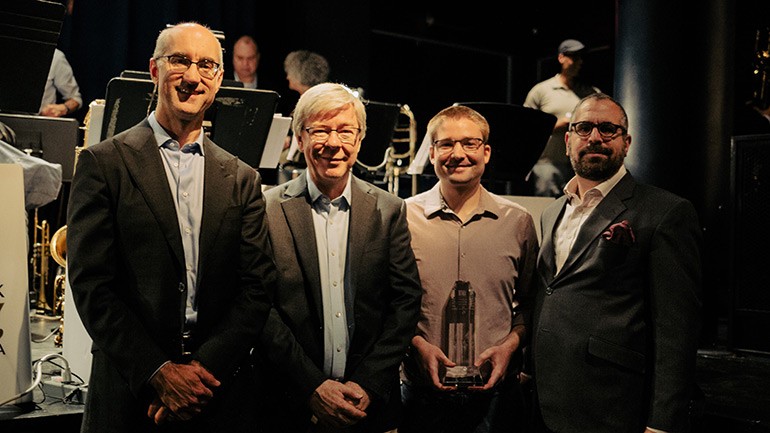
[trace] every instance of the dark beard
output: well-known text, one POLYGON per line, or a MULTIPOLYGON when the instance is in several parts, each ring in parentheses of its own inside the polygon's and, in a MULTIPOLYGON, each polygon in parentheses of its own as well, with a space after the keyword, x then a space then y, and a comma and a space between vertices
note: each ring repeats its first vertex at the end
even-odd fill
POLYGON ((576 175, 586 179, 599 182, 607 180, 614 175, 618 171, 622 164, 625 156, 622 152, 614 155, 611 149, 587 149, 582 152, 576 158, 572 156, 570 158, 571 164, 576 175), (608 156, 609 158, 598 161, 589 161, 583 156, 587 153, 600 153, 608 156))

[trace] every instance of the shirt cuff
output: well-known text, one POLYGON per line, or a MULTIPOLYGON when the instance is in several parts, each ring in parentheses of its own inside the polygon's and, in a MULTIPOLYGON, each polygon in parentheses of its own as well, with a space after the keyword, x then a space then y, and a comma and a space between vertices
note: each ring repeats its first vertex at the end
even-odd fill
POLYGON ((167 360, 158 367, 149 378, 147 382, 149 384, 151 384, 152 380, 158 373, 162 367, 171 362, 170 360, 167 360))

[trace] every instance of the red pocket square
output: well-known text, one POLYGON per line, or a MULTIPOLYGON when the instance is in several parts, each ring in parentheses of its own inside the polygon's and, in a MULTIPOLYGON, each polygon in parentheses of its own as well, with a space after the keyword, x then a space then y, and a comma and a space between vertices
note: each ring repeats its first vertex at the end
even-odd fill
POLYGON ((605 239, 611 242, 631 246, 635 241, 635 236, 631 228, 628 220, 624 220, 620 222, 613 224, 601 234, 605 239))

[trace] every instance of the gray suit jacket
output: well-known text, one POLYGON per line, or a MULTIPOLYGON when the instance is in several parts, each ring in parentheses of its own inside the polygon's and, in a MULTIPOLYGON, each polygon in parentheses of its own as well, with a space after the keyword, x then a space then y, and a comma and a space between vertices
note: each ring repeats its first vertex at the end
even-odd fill
MULTIPOLYGON (((154 392, 148 384, 149 377, 167 360, 180 361, 187 287, 186 267, 178 219, 159 151, 149 124, 146 120, 135 127, 82 151, 79 157, 68 206, 68 272, 75 303, 84 325, 93 340, 93 363, 83 426, 85 431, 153 431, 145 412, 154 392)), ((205 138, 203 145, 205 154, 204 199, 197 280, 198 320, 194 333, 193 356, 223 382, 204 419, 214 419, 236 371, 248 361, 248 352, 267 318, 275 268, 270 256, 259 175, 254 170, 205 138)), ((207 424, 196 419, 189 428, 201 427, 207 424)), ((218 421, 213 423, 226 431, 225 424, 218 421)))
MULTIPOLYGON (((379 188, 353 177, 347 258, 351 287, 346 288, 346 302, 349 308, 350 343, 344 380, 354 381, 366 389, 373 397, 367 420, 353 431, 384 431, 395 426, 400 405, 399 380, 399 366, 415 331, 421 300, 421 287, 406 220, 406 209, 403 200, 379 188)), ((322 303, 317 248, 306 177, 302 176, 266 191, 270 238, 279 272, 279 284, 272 309, 258 347, 262 358, 258 360, 258 380, 270 390, 260 408, 264 413, 264 425, 282 432, 307 431, 311 417, 308 402, 313 391, 328 377, 322 370, 324 349, 322 303)))
POLYGON ((555 275, 554 232, 566 205, 566 196, 561 197, 544 212, 541 219, 543 238, 537 266, 540 285, 536 302, 533 344, 535 384, 543 419, 548 427, 555 431, 586 432, 641 432, 647 426, 671 432, 688 431, 688 404, 694 377, 701 308, 700 230, 697 215, 690 202, 658 188, 637 183, 627 173, 587 218, 561 271, 555 275), (607 240, 601 235, 610 225, 628 220, 636 240, 630 245, 607 240))

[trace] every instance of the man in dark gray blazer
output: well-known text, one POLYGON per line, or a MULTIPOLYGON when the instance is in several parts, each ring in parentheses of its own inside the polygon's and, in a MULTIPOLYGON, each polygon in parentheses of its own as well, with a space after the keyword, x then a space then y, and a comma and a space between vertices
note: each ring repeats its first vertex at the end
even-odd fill
POLYGON ((82 426, 83 432, 149 432, 153 431, 222 432, 247 431, 255 425, 247 420, 252 411, 241 403, 254 392, 236 378, 249 364, 249 350, 267 318, 275 269, 270 255, 260 178, 256 171, 222 149, 204 135, 202 124, 205 110, 212 104, 222 79, 222 49, 213 32, 198 24, 182 23, 160 33, 149 69, 158 89, 158 108, 137 126, 80 152, 68 207, 68 272, 76 307, 93 342, 92 370, 82 426))
POLYGON ((701 292, 700 229, 696 212, 690 202, 661 189, 637 183, 622 164, 631 143, 625 109, 607 95, 597 94, 586 97, 576 106, 566 138, 568 154, 577 175, 566 186, 565 193, 541 215, 543 237, 537 267, 541 287, 537 297, 533 343, 534 371, 540 430, 559 432, 680 432, 689 430, 688 405, 693 384, 700 323, 701 292))
POLYGON ((399 367, 415 329, 420 306, 421 290, 406 219, 406 208, 403 200, 352 175, 351 171, 366 130, 365 106, 350 90, 340 84, 322 83, 311 88, 302 95, 293 113, 293 130, 308 165, 307 171, 295 179, 266 192, 270 239, 279 273, 279 283, 270 315, 260 340, 256 370, 263 400, 258 406, 260 425, 266 431, 287 432, 330 431, 385 432, 396 428, 400 406, 399 367))

